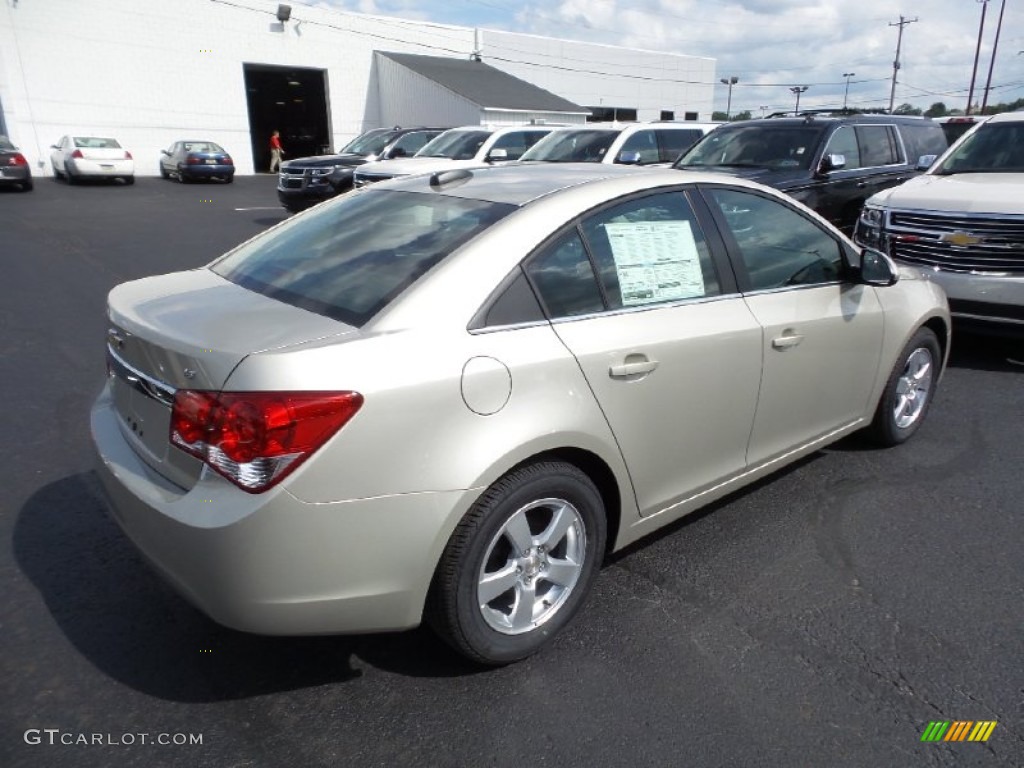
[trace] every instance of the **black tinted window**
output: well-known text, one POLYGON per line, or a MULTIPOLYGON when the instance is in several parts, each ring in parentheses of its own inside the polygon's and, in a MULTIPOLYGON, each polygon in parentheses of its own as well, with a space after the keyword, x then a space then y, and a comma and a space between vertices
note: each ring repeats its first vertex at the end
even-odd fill
POLYGON ((825 128, 814 125, 800 125, 796 126, 774 125, 769 122, 752 121, 752 125, 718 128, 707 135, 680 158, 674 167, 698 167, 719 165, 795 169, 809 169, 821 141, 825 128))
POLYGON ((896 139, 894 127, 885 125, 860 125, 856 129, 862 167, 871 167, 895 164, 903 162, 896 139))
POLYGON ((528 262, 527 272, 536 287, 550 318, 565 317, 603 311, 604 304, 589 258, 577 231, 572 230, 557 240, 528 262))
POLYGON ((835 282, 841 278, 843 265, 839 243, 832 235, 817 224, 781 202, 739 190, 716 189, 709 192, 719 206, 736 243, 753 291, 835 282))
POLYGON ((705 134, 699 129, 694 128, 690 129, 659 129, 655 131, 659 146, 659 162, 673 162, 685 151, 698 141, 705 134))
POLYGON ((392 191, 367 191, 319 208, 243 245, 210 266, 213 271, 236 284, 283 302, 357 326, 362 325, 438 262, 483 230, 514 210, 514 206, 442 196, 392 191))

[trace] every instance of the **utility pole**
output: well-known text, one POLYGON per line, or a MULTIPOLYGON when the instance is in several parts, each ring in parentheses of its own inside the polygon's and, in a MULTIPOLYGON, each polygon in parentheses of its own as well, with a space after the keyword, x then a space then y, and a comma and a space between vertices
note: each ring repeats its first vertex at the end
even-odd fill
POLYGON ((981 109, 981 114, 984 115, 987 103, 998 46, 1006 0, 1002 0, 1000 12, 993 48, 981 109))
POLYGON ((846 80, 846 84, 844 93, 843 110, 845 111, 847 108, 847 103, 850 80, 850 78, 856 75, 856 73, 851 72, 849 73, 843 73, 842 77, 843 76, 846 80))
POLYGON ((893 72, 889 108, 889 113, 892 114, 894 107, 896 83, 897 83, 897 75, 900 68, 900 56, 903 31, 904 26, 909 24, 918 22, 919 18, 907 19, 901 15, 899 22, 889 24, 890 27, 895 26, 899 27, 898 40, 895 59, 893 65, 893 72))
POLYGON ((982 41, 988 0, 975 0, 982 4, 982 11, 974 60, 967 104, 965 115, 970 115, 972 111, 973 101, 973 97, 980 54, 980 49, 982 41))
POLYGON ((799 113, 799 106, 800 98, 801 94, 808 90, 809 86, 795 86, 788 89, 795 94, 796 98, 796 103, 794 113, 797 117, 799 113))

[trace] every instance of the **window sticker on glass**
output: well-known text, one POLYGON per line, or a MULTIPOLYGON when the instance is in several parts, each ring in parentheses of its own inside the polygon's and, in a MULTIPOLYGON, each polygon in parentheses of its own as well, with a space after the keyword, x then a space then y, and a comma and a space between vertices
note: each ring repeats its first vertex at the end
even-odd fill
POLYGON ((631 306, 703 296, 705 283, 694 236, 688 221, 657 221, 653 222, 618 222, 605 224, 619 281, 623 305, 631 306))

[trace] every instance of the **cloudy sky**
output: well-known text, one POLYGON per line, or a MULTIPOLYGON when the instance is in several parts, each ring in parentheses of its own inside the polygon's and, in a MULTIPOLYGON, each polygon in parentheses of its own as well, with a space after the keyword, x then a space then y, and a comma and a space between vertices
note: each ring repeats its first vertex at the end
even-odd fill
MULTIPOLYGON (((327 5, 347 10, 472 27, 480 27, 716 58, 718 78, 734 76, 739 79, 732 92, 732 112, 748 110, 754 115, 795 106, 791 86, 809 86, 801 97, 801 108, 842 106, 848 72, 850 107, 888 107, 900 17, 913 22, 904 26, 896 102, 926 108, 937 101, 961 110, 966 106, 983 6, 986 14, 974 101, 979 104, 988 73, 1002 0, 873 0, 548 0, 306 0, 308 4, 327 5)), ((1024 96, 1024 1, 1006 0, 988 103, 1011 102, 1024 96)), ((715 108, 725 111, 727 88, 718 84, 715 108)))

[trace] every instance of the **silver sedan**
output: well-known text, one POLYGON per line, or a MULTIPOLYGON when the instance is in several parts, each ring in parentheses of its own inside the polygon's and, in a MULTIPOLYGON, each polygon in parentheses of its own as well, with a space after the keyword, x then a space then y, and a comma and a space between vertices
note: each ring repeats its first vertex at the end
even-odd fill
POLYGON ((118 285, 109 295, 108 382, 92 411, 92 430, 113 515, 151 562, 182 594, 219 623, 260 634, 309 634, 400 630, 427 621, 458 651, 486 665, 513 662, 540 649, 579 612, 605 555, 846 435, 863 430, 884 447, 901 443, 922 426, 951 343, 949 312, 941 289, 875 251, 859 249, 820 217, 774 190, 733 178, 619 167, 560 165, 459 170, 374 185, 296 216, 200 269, 118 285))

